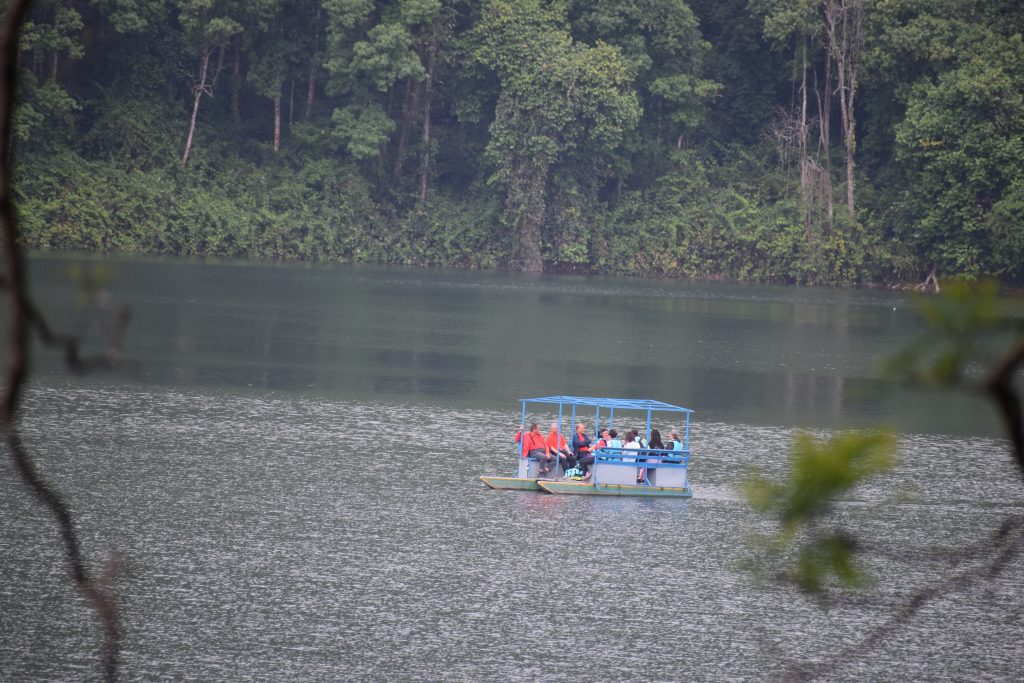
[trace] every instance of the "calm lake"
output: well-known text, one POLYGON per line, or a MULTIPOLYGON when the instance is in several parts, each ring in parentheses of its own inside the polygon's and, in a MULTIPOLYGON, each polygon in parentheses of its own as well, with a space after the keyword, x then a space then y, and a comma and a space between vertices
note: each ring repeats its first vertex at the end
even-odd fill
MULTIPOLYGON (((98 349, 105 317, 83 303, 74 272, 99 274, 109 292, 132 308, 122 370, 72 377, 54 352, 40 351, 24 406, 23 433, 45 473, 65 491, 94 565, 116 550, 126 562, 118 584, 124 620, 123 679, 152 681, 756 681, 776 679, 794 663, 818 661, 885 623, 915 590, 972 565, 969 547, 988 537, 1006 515, 1024 513, 1024 493, 989 405, 972 396, 913 392, 880 377, 877 361, 924 331, 904 293, 379 268, 37 256, 31 262, 35 296, 55 327, 81 335, 98 349), (791 588, 759 583, 742 568, 750 533, 771 529, 741 501, 736 486, 754 464, 782 475, 794 433, 887 425, 901 431, 900 463, 892 476, 857 489, 836 509, 841 521, 865 541, 872 589, 825 610, 791 588), (553 394, 651 398, 693 408, 692 500, 607 499, 490 491, 476 477, 514 472, 520 398, 553 394)), ((98 630, 84 601, 70 588, 56 530, 45 512, 21 488, 6 457, 0 466, 0 681, 97 679, 98 630)), ((1001 575, 935 600, 880 644, 828 670, 825 681, 1018 681, 1024 668, 1024 562, 1018 557, 1001 575)))

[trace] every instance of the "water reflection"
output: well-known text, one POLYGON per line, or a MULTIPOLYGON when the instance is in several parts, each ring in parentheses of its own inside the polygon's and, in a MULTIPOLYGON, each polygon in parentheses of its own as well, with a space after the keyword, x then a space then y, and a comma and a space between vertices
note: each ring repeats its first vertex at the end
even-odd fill
MULTIPOLYGON (((993 435, 1000 429, 989 412, 967 397, 912 393, 879 377, 876 362, 921 331, 903 293, 545 276, 531 279, 507 274, 361 268, 346 266, 227 265, 123 259, 115 263, 114 289, 134 308, 126 352, 141 362, 143 383, 309 392, 341 399, 388 399, 501 409, 518 397, 555 393, 649 396, 694 407, 705 420, 818 427, 867 426, 882 420, 908 431, 993 435)), ((76 318, 65 276, 68 259, 34 258, 33 275, 43 306, 57 322, 76 318)), ((57 372, 58 357, 42 357, 43 367, 57 372)))

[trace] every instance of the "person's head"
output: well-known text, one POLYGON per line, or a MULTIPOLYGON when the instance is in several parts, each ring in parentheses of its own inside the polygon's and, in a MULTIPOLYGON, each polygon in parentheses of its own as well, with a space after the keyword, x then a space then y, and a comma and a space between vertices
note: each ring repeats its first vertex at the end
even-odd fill
POLYGON ((600 433, 601 437, 607 439, 609 438, 609 429, 607 428, 603 428, 600 433))
POLYGON ((559 426, 557 422, 552 422, 550 425, 550 433, 554 433, 559 431, 559 426))
POLYGON ((583 422, 579 422, 576 426, 576 431, 579 433, 583 433, 585 430, 585 425, 583 422))
POLYGON ((661 442, 661 438, 660 433, 658 429, 652 429, 650 438, 652 442, 654 441, 661 442))
POLYGON ((639 436, 639 431, 636 429, 632 429, 630 432, 634 440, 639 436))
POLYGON ((537 423, 531 423, 529 431, 534 432, 539 432, 539 427, 537 423))
POLYGON ((616 430, 614 429, 610 429, 608 433, 610 437, 610 438, 614 439, 617 438, 618 434, 616 430))
POLYGON ((670 438, 675 441, 680 441, 679 436, 678 431, 674 429, 670 431, 670 438))
POLYGON ((624 439, 625 439, 625 443, 632 443, 634 440, 634 436, 633 431, 626 431, 624 439))

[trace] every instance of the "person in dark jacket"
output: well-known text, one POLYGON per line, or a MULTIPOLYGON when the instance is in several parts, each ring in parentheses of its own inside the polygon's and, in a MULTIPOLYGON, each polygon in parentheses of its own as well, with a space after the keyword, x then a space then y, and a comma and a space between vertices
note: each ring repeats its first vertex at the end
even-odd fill
POLYGON ((593 457, 591 453, 591 441, 585 430, 585 424, 581 422, 576 425, 576 431, 573 436, 572 441, 572 449, 578 466, 585 474, 589 471, 589 467, 593 462, 593 457))

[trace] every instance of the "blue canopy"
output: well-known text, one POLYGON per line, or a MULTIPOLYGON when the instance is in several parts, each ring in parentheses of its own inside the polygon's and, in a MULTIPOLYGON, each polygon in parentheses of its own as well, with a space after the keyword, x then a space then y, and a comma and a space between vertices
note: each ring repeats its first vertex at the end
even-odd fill
POLYGON ((690 409, 650 399, 626 399, 568 396, 549 396, 545 397, 520 399, 525 403, 537 403, 585 406, 614 409, 628 409, 646 411, 660 411, 690 413, 695 412, 690 409))
POLYGON ((595 431, 600 429, 601 409, 608 409, 608 425, 613 426, 616 409, 642 411, 646 413, 646 432, 649 436, 651 429, 651 417, 653 412, 665 412, 682 413, 686 417, 683 427, 683 441, 685 448, 689 449, 689 433, 691 409, 649 399, 626 399, 568 396, 548 396, 543 397, 520 399, 522 406, 522 423, 525 424, 527 404, 549 404, 558 406, 558 427, 560 433, 564 407, 571 407, 571 419, 575 422, 577 407, 584 406, 594 408, 595 431))

